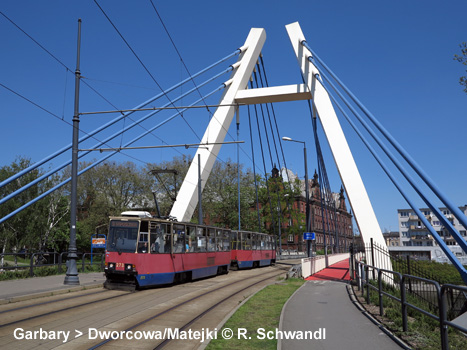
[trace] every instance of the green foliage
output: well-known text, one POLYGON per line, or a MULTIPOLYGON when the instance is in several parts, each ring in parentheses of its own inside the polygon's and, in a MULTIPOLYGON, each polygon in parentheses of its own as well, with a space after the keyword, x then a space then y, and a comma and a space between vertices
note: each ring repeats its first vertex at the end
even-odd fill
MULTIPOLYGON (((155 212, 155 206, 152 191, 156 194, 162 217, 168 215, 191 162, 189 157, 183 156, 157 164, 149 164, 141 169, 131 162, 121 163, 109 162, 93 167, 79 176, 77 199, 78 217, 76 235, 78 251, 90 251, 91 236, 96 233, 107 233, 108 216, 117 215, 126 210, 143 210, 155 212), (157 178, 151 171, 155 169, 172 169, 178 172, 175 182, 173 174, 158 174, 157 178)), ((268 183, 271 202, 267 198, 267 188, 264 179, 257 176, 259 203, 262 227, 258 228, 255 181, 253 173, 231 161, 215 163, 203 192, 203 210, 205 221, 213 225, 237 229, 239 200, 238 191, 238 176, 240 172, 240 199, 241 229, 251 231, 274 231, 273 223, 278 226, 278 214, 282 220, 288 219, 288 233, 300 234, 305 216, 292 207, 295 198, 301 194, 299 180, 293 183, 284 183, 281 178, 268 179, 268 183), (271 204, 274 210, 271 217, 271 204)), ((7 252, 14 252, 26 248, 29 252, 40 251, 67 251, 69 242, 70 224, 70 186, 64 186, 9 219, 0 226, 0 248, 7 252)), ((13 198, 0 206, 0 217, 5 216, 71 176, 69 167, 59 173, 51 176, 13 198)), ((45 171, 39 168, 32 171, 0 189, 0 199, 41 176, 45 171)), ((31 165, 31 160, 19 158, 10 165, 0 168, 0 181, 6 179, 31 165)), ((80 162, 79 170, 86 168, 92 163, 80 162)), ((198 221, 196 209, 192 221, 198 221)))
POLYGON ((305 215, 298 209, 294 207, 295 199, 301 195, 300 182, 297 178, 294 182, 284 182, 281 177, 273 178, 269 177, 267 185, 263 179, 259 191, 259 201, 261 205, 261 214, 265 229, 268 233, 272 234, 278 231, 279 217, 282 225, 284 220, 287 220, 287 234, 302 234, 305 223, 305 215))
MULTIPOLYGON (((407 308, 408 320, 408 332, 403 332, 402 312, 400 302, 386 296, 383 297, 384 316, 381 320, 387 328, 408 343, 415 349, 435 350, 440 348, 440 339, 439 322, 430 317, 425 315, 411 307, 407 308)), ((450 348, 455 349, 465 349, 467 345, 467 339, 454 329, 450 328, 449 338, 450 348)), ((432 311, 426 302, 408 293, 406 295, 408 303, 436 315, 437 311, 432 311)), ((392 286, 383 282, 383 290, 397 298, 401 298, 400 291, 392 286)), ((379 305, 379 300, 378 291, 370 288, 370 304, 379 305)), ((356 292, 362 302, 366 299, 366 287, 365 289, 364 298, 361 298, 361 291, 356 292)), ((377 287, 376 281, 370 281, 373 286, 377 287)), ((379 314, 372 314, 379 317, 379 314)))
MULTIPOLYGON (((461 55, 454 54, 454 59, 455 60, 463 64, 463 65, 467 65, 467 42, 464 42, 458 46, 461 48, 461 55)), ((461 76, 459 80, 460 85, 464 86, 464 90, 467 94, 467 76, 461 76)))
MULTIPOLYGON (((452 264, 446 263, 439 263, 435 261, 415 260, 410 261, 411 270, 411 274, 417 275, 416 271, 421 271, 427 274, 427 276, 421 276, 426 278, 433 279, 443 284, 447 283, 459 285, 465 285, 458 271, 452 264)), ((393 261, 394 270, 403 274, 409 274, 405 262, 401 264, 393 261)))
MULTIPOLYGON (((77 245, 78 251, 90 251, 90 246, 91 236, 96 233, 107 233, 108 217, 112 215, 118 215, 124 211, 134 209, 142 209, 147 210, 150 206, 152 209, 151 198, 151 179, 145 169, 141 169, 131 162, 122 163, 106 162, 87 171, 80 176, 78 182, 78 202, 77 245)), ((88 163, 81 163, 80 168, 88 167, 88 163)))
MULTIPOLYGON (((18 250, 25 247, 31 250, 45 250, 58 248, 55 243, 61 241, 58 237, 62 236, 66 226, 66 216, 68 212, 68 202, 61 191, 57 191, 50 195, 44 198, 15 215, 0 225, 0 241, 3 251, 14 250, 18 250)), ((0 206, 0 215, 3 217, 29 202, 52 187, 60 180, 59 176, 53 176, 44 181, 40 182, 17 195, 0 206)), ((43 170, 35 169, 0 189, 0 199, 26 185, 43 174, 43 170)), ((9 166, 4 166, 0 168, 0 182, 30 166, 32 162, 28 159, 19 157, 9 166)))

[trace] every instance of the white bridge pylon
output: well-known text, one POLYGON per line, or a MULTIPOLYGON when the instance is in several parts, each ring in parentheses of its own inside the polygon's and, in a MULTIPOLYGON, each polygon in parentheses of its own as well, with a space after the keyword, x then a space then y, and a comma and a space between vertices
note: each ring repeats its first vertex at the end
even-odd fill
MULTIPOLYGON (((297 58, 305 83, 292 85, 263 88, 248 89, 247 85, 257 62, 266 38, 265 29, 252 28, 243 46, 242 51, 230 80, 226 84, 226 88, 219 104, 227 106, 218 107, 212 118, 200 144, 223 142, 235 114, 235 104, 255 104, 313 99, 314 105, 324 130, 334 158, 339 174, 365 245, 369 245, 372 237, 373 241, 385 250, 386 245, 373 208, 344 134, 328 94, 316 77, 319 73, 318 69, 307 59, 312 55, 301 43, 306 40, 301 30, 300 25, 296 22, 286 26, 287 31, 297 58)), ((189 221, 198 203, 198 154, 201 154, 201 165, 202 189, 209 175, 222 145, 204 145, 199 147, 179 192, 170 215, 181 221, 189 221)), ((391 270, 392 266, 389 259, 382 259, 378 263, 378 267, 391 270)), ((367 259, 368 264, 374 265, 370 255, 367 259)))

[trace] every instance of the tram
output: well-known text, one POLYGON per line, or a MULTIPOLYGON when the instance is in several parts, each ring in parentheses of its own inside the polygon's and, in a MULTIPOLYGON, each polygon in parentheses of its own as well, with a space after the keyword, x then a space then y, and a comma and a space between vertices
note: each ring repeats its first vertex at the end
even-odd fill
POLYGON ((275 263, 276 255, 275 242, 273 236, 267 234, 241 231, 231 232, 231 266, 239 269, 250 268, 254 268, 262 266, 268 266, 275 263))
POLYGON ((238 232, 216 227, 171 221, 153 217, 147 212, 127 211, 116 217, 110 217, 109 231, 105 256, 105 270, 106 280, 103 286, 108 289, 133 290, 147 287, 185 282, 207 277, 228 273, 231 266, 238 268, 252 268, 274 264, 276 258, 274 238, 266 234, 240 231, 238 232))
POLYGON ((147 212, 124 212, 118 217, 110 217, 109 230, 105 261, 105 269, 106 281, 103 286, 108 289, 116 289, 133 290, 150 286, 163 285, 194 280, 214 275, 228 273, 231 259, 230 250, 230 230, 207 226, 188 223, 183 223, 154 218, 147 212))

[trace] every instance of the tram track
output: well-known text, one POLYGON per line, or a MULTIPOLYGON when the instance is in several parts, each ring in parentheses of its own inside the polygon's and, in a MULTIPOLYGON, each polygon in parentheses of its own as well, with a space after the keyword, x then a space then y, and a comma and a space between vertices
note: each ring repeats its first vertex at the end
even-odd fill
MULTIPOLYGON (((175 305, 141 321, 123 330, 117 331, 118 333, 123 334, 137 330, 138 328, 151 322, 180 308, 211 294, 240 283, 252 279, 259 277, 255 275, 243 279, 241 281, 235 281, 208 291, 199 295, 183 301, 175 305)), ((283 274, 283 272, 272 271, 274 272, 269 273, 267 277, 253 283, 250 283, 246 286, 229 294, 217 302, 188 320, 188 321, 176 328, 182 331, 203 317, 223 303, 230 299, 234 296, 246 290, 277 276, 283 274)), ((114 341, 116 339, 108 338, 103 341, 93 346, 88 348, 88 350, 93 350, 109 345, 110 342, 114 341)), ((154 349, 160 349, 168 345, 173 340, 169 339, 165 339, 159 344, 154 347, 154 349)))
MULTIPOLYGON (((231 294, 217 302, 205 310, 201 312, 196 316, 179 328, 180 331, 184 331, 193 324, 211 312, 215 309, 220 305, 230 299, 234 296, 254 286, 272 278, 278 276, 283 273, 277 273, 272 276, 263 279, 247 286, 231 294)), ((153 350, 159 350, 169 345, 175 339, 165 339, 162 343, 158 344, 153 350)))
MULTIPOLYGON (((129 293, 121 294, 112 296, 108 298, 105 298, 92 301, 75 305, 68 307, 59 309, 36 315, 2 324, 0 324, 0 329, 6 327, 24 322, 27 322, 39 318, 49 316, 54 314, 71 310, 82 307, 88 306, 93 304, 118 298, 128 295, 129 293)), ((35 306, 41 306, 55 301, 39 303, 35 306)), ((15 309, 18 310, 24 309, 33 306, 26 306, 15 309)), ((75 298, 64 298, 59 301, 73 299, 75 298)), ((59 302, 58 300, 54 302, 59 302)), ((94 293, 97 294, 99 293, 94 293)), ((13 311, 15 310, 10 310, 13 311)))
POLYGON ((41 306, 59 302, 71 300, 79 298, 81 298, 94 295, 109 292, 106 290, 98 290, 100 291, 90 293, 72 296, 67 297, 54 300, 51 300, 23 306, 19 307, 11 308, 13 309, 0 310, 0 315, 5 313, 17 311, 22 310, 29 308, 41 306))
POLYGON ((206 305, 217 310, 213 314, 223 317, 210 327, 214 327, 246 297, 258 290, 260 283, 284 273, 288 268, 283 266, 233 271, 225 275, 164 287, 147 289, 132 293, 103 290, 86 294, 40 302, 24 301, 30 305, 21 304, 7 310, 1 307, 0 328, 0 350, 20 346, 23 350, 36 348, 36 341, 18 340, 15 335, 16 330, 27 332, 45 331, 50 332, 70 332, 70 337, 66 343, 59 339, 49 338, 39 343, 43 349, 74 349, 134 347, 153 348, 158 345, 153 341, 129 342, 125 339, 113 341, 102 337, 92 337, 89 330, 102 331, 117 330, 118 332, 148 330, 172 327, 179 328, 206 322, 214 317, 207 309, 206 305), (90 298, 86 303, 79 299, 90 298), (249 287, 254 290, 245 292, 249 287), (85 335, 79 337, 78 332, 85 335), (208 315, 206 320, 202 315, 208 315))

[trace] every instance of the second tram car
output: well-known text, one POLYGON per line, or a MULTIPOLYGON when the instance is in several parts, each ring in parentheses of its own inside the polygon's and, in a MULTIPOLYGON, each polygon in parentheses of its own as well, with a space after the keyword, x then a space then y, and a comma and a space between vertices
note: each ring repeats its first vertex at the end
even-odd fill
POLYGON ((241 231, 235 232, 231 232, 231 265, 239 269, 248 268, 253 268, 263 266, 268 266, 275 263, 276 255, 275 242, 273 236, 267 234, 241 231))

